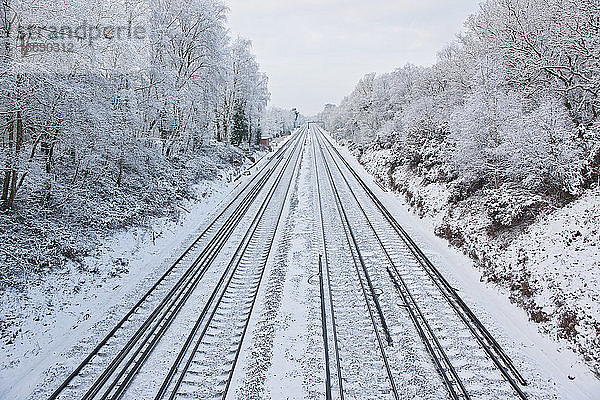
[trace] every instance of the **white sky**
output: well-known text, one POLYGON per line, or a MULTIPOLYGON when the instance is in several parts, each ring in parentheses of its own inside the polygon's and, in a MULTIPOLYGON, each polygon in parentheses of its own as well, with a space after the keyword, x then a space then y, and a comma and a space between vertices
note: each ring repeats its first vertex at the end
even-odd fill
POLYGON ((296 107, 307 117, 321 111, 325 103, 339 104, 343 97, 348 95, 362 76, 370 72, 388 72, 409 62, 420 65, 430 65, 435 62, 437 52, 461 30, 467 17, 478 9, 479 0, 225 0, 230 9, 230 24, 233 36, 241 35, 252 40, 254 51, 263 70, 269 77, 269 87, 271 94, 271 106, 289 108, 296 107))

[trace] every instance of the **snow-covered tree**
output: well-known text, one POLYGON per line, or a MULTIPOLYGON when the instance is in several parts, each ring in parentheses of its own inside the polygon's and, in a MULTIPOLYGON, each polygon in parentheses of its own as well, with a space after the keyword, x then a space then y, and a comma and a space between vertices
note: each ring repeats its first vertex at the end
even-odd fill
POLYGON ((289 110, 276 107, 272 107, 265 111, 263 119, 263 133, 271 137, 278 137, 289 133, 301 123, 303 118, 295 108, 289 110))
POLYGON ((427 68, 410 65, 382 75, 369 74, 359 81, 350 95, 337 107, 330 106, 321 115, 336 136, 351 140, 365 148, 393 148, 393 165, 408 165, 418 173, 445 179, 456 179, 474 187, 486 187, 496 190, 509 187, 550 196, 579 193, 580 188, 600 180, 600 121, 598 113, 598 96, 600 87, 598 18, 600 7, 596 1, 550 0, 487 0, 466 23, 467 31, 439 52, 437 63, 427 68), (430 175, 431 169, 444 170, 430 175))
POLYGON ((68 1, 42 0, 2 0, 0 18, 1 51, 0 56, 0 119, 1 203, 3 208, 12 208, 19 189, 30 182, 33 187, 43 187, 45 193, 38 198, 50 198, 56 176, 64 172, 66 164, 74 168, 73 182, 92 178, 100 172, 119 186, 127 179, 127 171, 138 171, 157 152, 162 157, 190 155, 212 140, 229 141, 235 107, 242 105, 248 128, 245 137, 249 142, 256 141, 264 109, 268 100, 267 77, 262 73, 247 40, 230 41, 227 26, 227 8, 221 0, 156 0, 151 5, 141 0, 129 0, 118 2, 72 0, 68 1), (22 51, 34 42, 64 50, 71 45, 74 51, 22 51))

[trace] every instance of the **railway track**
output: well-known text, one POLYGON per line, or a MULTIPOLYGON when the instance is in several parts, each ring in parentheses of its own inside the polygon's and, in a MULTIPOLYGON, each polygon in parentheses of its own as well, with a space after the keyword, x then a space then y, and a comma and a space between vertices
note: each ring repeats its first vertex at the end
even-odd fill
MULTIPOLYGON (((89 399, 118 399, 124 397, 135 378, 183 309, 190 309, 190 299, 197 299, 196 290, 208 275, 212 275, 224 250, 232 247, 231 241, 240 243, 217 286, 221 287, 235 260, 237 275, 230 275, 227 287, 233 287, 239 279, 248 278, 256 260, 252 259, 250 264, 240 258, 249 249, 256 254, 264 244, 259 237, 264 238, 265 228, 259 229, 259 223, 264 213, 273 198, 275 188, 279 188, 284 175, 289 175, 289 165, 292 158, 297 162, 306 131, 302 128, 283 146, 278 150, 245 187, 240 190, 198 237, 97 345, 50 395, 49 400, 68 398, 89 399), (248 276, 244 276, 244 271, 248 272, 248 276)), ((162 387, 157 398, 164 394, 162 387)))
POLYGON ((278 184, 273 186, 267 195, 268 199, 263 204, 252 223, 249 233, 240 244, 234 257, 223 274, 209 301, 200 314, 196 323, 158 392, 155 399, 168 398, 226 398, 235 366, 246 331, 273 242, 273 238, 278 227, 293 177, 296 173, 304 146, 301 144, 295 155, 289 158, 280 173, 278 184), (275 204, 271 203, 273 197, 283 199, 275 204), (293 166, 288 170, 288 164, 293 166))
MULTIPOLYGON (((401 318, 399 310, 407 312, 439 375, 451 399, 468 399, 472 397, 501 398, 527 398, 520 386, 526 383, 504 351, 433 264, 428 259, 376 197, 356 172, 344 159, 318 128, 313 128, 312 135, 322 154, 322 160, 331 186, 339 186, 333 190, 347 237, 361 237, 361 243, 349 239, 354 246, 353 257, 363 267, 368 288, 372 289, 374 281, 380 293, 371 290, 365 301, 374 303, 379 312, 378 324, 381 331, 389 333, 390 329, 385 322, 387 316, 392 325, 401 318), (382 300, 378 307, 376 299, 382 300)), ((402 356, 391 345, 392 336, 385 347, 395 360, 397 366, 402 356)), ((395 377, 402 378, 397 371, 387 370, 391 383, 395 377)))
POLYGON ((327 244, 325 234, 325 223, 319 177, 317 167, 316 148, 313 142, 315 136, 311 136, 312 159, 315 167, 314 180, 315 191, 317 200, 317 214, 319 229, 319 240, 321 244, 321 254, 319 256, 319 285, 322 331, 325 357, 325 391, 327 400, 333 399, 332 388, 335 382, 339 400, 344 400, 344 390, 337 326, 333 302, 330 265, 328 255, 327 244), (335 359, 333 381, 330 366, 330 351, 335 359))
MULTIPOLYGON (((349 225, 349 221, 342 206, 340 197, 327 164, 317 161, 323 159, 324 155, 313 136, 312 144, 315 163, 315 172, 325 259, 325 267, 321 270, 327 276, 319 282, 327 282, 327 288, 321 289, 323 314, 330 317, 334 352, 336 361, 335 368, 337 398, 401 398, 387 353, 391 339, 384 317, 368 272, 365 267, 357 241, 349 225), (339 224, 334 224, 332 219, 325 219, 322 215, 337 212, 339 224), (321 200, 329 195, 333 197, 333 204, 326 204, 321 200), (339 268, 348 262, 347 257, 351 257, 352 268, 339 268), (339 241, 338 232, 343 231, 343 240, 339 241), (326 188, 322 188, 321 181, 329 183, 326 188), (330 254, 341 258, 330 260, 330 254), (335 271, 330 264, 338 267, 335 271), (329 302, 329 308, 323 305, 329 302)), ((326 382, 332 382, 331 376, 326 376, 326 382)))

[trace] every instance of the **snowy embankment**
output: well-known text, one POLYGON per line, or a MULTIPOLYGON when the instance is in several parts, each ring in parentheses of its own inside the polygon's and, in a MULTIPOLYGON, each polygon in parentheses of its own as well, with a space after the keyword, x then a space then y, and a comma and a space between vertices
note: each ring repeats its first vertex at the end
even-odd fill
POLYGON ((546 211, 532 221, 526 222, 512 228, 499 231, 493 230, 484 197, 476 194, 465 200, 454 203, 449 202, 451 192, 445 183, 428 183, 424 178, 413 173, 406 167, 397 167, 392 174, 389 167, 392 157, 389 150, 383 149, 361 153, 359 160, 377 180, 403 194, 413 211, 433 225, 436 234, 444 238, 474 259, 482 274, 482 278, 499 285, 507 290, 511 301, 523 307, 531 320, 539 323, 540 330, 582 354, 595 374, 600 374, 600 188, 591 189, 581 197, 562 208, 546 211))
MULTIPOLYGON (((51 222, 55 228, 72 235, 72 242, 81 246, 73 249, 80 257, 74 259, 61 252, 44 255, 57 263, 51 267, 32 269, 27 273, 13 274, 11 283, 3 282, 0 294, 2 308, 0 312, 0 399, 6 393, 26 395, 53 361, 53 356, 71 348, 82 340, 99 340, 97 326, 122 314, 156 279, 197 235, 208 217, 239 182, 232 182, 232 178, 253 162, 232 148, 223 148, 216 157, 214 150, 199 156, 194 160, 193 170, 185 180, 180 176, 181 189, 173 190, 163 209, 153 210, 145 199, 155 197, 158 193, 139 193, 139 204, 128 204, 139 217, 126 224, 119 224, 118 228, 96 231, 93 226, 68 226, 68 217, 62 224, 57 217, 51 222), (194 185, 190 183, 193 177, 199 178, 194 185)), ((51 229, 34 238, 27 238, 27 231, 12 238, 15 245, 21 245, 23 250, 14 253, 14 257, 27 257, 31 253, 26 240, 64 245, 60 237, 54 237, 51 229)))

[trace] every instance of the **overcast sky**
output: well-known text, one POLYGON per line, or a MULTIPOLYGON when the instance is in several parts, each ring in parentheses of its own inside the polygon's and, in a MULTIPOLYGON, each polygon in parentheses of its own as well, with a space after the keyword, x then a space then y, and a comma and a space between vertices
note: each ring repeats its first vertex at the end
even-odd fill
POLYGON ((454 38, 456 33, 464 29, 463 24, 467 17, 478 9, 479 0, 225 0, 230 8, 230 26, 234 36, 240 35, 252 39, 254 51, 262 68, 268 75, 272 106, 288 108, 296 107, 307 116, 313 115, 322 110, 324 104, 329 103, 339 104, 342 98, 350 93, 357 81, 365 74, 371 72, 388 72, 409 62, 421 65, 430 65, 435 62, 437 51, 454 38))

